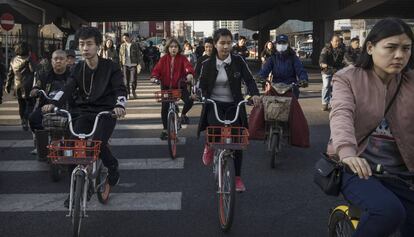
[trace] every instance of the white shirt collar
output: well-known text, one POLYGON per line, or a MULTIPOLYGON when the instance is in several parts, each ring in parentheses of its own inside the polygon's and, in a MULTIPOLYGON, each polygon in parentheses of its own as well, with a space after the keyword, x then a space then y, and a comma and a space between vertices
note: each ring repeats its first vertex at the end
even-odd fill
POLYGON ((216 66, 219 67, 223 65, 224 63, 227 64, 231 64, 231 54, 229 54, 229 56, 224 60, 220 60, 217 56, 216 59, 216 66))

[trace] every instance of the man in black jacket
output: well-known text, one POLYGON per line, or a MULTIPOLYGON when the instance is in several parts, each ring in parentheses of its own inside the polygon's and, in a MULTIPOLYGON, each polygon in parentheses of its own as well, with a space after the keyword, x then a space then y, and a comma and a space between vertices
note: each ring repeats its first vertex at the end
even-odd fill
POLYGON ((340 37, 337 35, 333 35, 329 44, 326 45, 322 50, 320 55, 319 62, 321 70, 323 84, 322 91, 322 111, 329 111, 329 105, 331 97, 332 87, 331 83, 333 74, 337 71, 343 68, 343 64, 344 52, 340 45, 340 37))
MULTIPOLYGON (((49 97, 53 97, 56 92, 63 90, 65 84, 70 73, 67 67, 67 56, 65 51, 61 50, 57 50, 53 52, 51 60, 52 65, 52 69, 48 71, 41 70, 37 73, 35 73, 35 80, 33 88, 30 93, 30 97, 36 97, 39 90, 44 90, 49 97)), ((33 111, 29 116, 29 121, 30 127, 34 135, 40 130, 43 130, 42 122, 43 116, 41 112, 41 107, 46 103, 42 98, 38 98, 35 107, 33 111)), ((36 143, 39 142, 39 137, 35 137, 35 149, 30 153, 34 155, 37 154, 36 143)), ((39 156, 39 160, 44 160, 47 158, 39 156)))
POLYGON ((354 65, 355 65, 356 62, 361 54, 361 50, 359 46, 360 42, 358 38, 357 39, 356 37, 351 39, 351 43, 349 47, 346 50, 344 56, 344 62, 345 66, 354 65))
MULTIPOLYGON (((74 129, 76 132, 89 133, 92 129, 96 114, 102 111, 112 111, 119 118, 125 116, 126 112, 125 110, 127 91, 122 77, 122 73, 119 66, 110 60, 106 59, 98 58, 98 50, 102 40, 102 36, 98 29, 93 27, 81 27, 76 34, 76 41, 79 42, 79 48, 85 60, 76 64, 72 71, 63 91, 58 92, 54 98, 53 104, 49 104, 42 107, 42 112, 47 112, 52 111, 54 107, 62 104, 68 96, 72 96, 73 92, 77 90, 78 92, 72 111, 81 115, 75 122, 74 129)), ((100 158, 103 162, 104 166, 108 168, 107 186, 109 191, 111 186, 115 185, 119 182, 118 161, 111 153, 108 141, 112 134, 116 124, 116 119, 109 116, 102 116, 99 122, 95 133, 91 139, 102 141, 100 152, 100 158)), ((65 206, 70 205, 67 199, 65 206)))
POLYGON ((238 42, 234 47, 233 45, 232 52, 233 54, 240 55, 244 60, 249 56, 249 52, 246 46, 247 38, 243 36, 240 36, 238 42))

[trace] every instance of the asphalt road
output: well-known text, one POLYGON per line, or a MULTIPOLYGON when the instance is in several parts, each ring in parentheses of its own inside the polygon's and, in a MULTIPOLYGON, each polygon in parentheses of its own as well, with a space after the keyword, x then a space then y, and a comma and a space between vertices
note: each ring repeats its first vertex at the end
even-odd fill
MULTIPOLYGON (((311 74, 310 87, 303 90, 300 101, 310 127, 311 147, 307 149, 285 146, 275 169, 270 168, 268 155, 263 141, 252 141, 244 155, 242 176, 248 191, 236 195, 235 219, 231 232, 224 234, 219 230, 215 189, 211 167, 204 167, 201 161, 204 138, 196 139, 196 129, 201 106, 196 104, 190 113, 191 124, 181 130, 180 137, 185 137, 178 149, 179 159, 172 161, 168 156, 167 145, 159 141, 160 128, 159 105, 152 99, 152 91, 157 89, 145 80, 140 80, 138 90, 139 100, 129 100, 127 119, 119 121, 111 142, 114 155, 121 161, 121 180, 119 186, 115 187, 109 204, 104 206, 96 202, 96 196, 88 205, 89 217, 84 219, 81 232, 82 236, 102 237, 119 236, 207 236, 243 236, 314 237, 327 236, 327 223, 330 208, 344 201, 339 198, 326 197, 312 182, 312 168, 329 138, 328 113, 320 111, 320 74, 311 74)), ((69 188, 69 178, 66 174, 60 182, 52 182, 49 177, 47 164, 36 161, 35 156, 28 154, 32 149, 31 134, 21 130, 17 116, 17 103, 9 96, 0 107, 0 236, 71 236, 71 221, 66 215, 63 203, 69 188)))

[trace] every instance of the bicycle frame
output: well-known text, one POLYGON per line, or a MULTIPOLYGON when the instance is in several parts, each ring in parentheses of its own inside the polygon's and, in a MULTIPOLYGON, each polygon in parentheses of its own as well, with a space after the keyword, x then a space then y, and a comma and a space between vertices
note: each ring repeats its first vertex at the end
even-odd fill
MULTIPOLYGON (((83 175, 85 180, 83 189, 82 202, 82 216, 87 218, 86 209, 87 196, 89 188, 89 184, 90 180, 93 183, 94 191, 95 192, 103 185, 105 181, 97 186, 96 185, 96 180, 98 173, 97 171, 103 166, 101 161, 102 160, 98 159, 91 164, 84 165, 82 164, 78 164, 72 172, 71 177, 70 191, 69 202, 69 213, 65 216, 70 217, 73 215, 73 202, 75 179, 77 175, 83 175)), ((73 129, 73 121, 71 115, 68 111, 61 109, 56 108, 54 113, 63 113, 68 117, 69 127, 71 134, 81 140, 85 140, 90 137, 95 133, 99 119, 102 115, 107 114, 113 114, 109 111, 102 111, 96 115, 92 131, 88 134, 80 133, 76 133, 73 129)))

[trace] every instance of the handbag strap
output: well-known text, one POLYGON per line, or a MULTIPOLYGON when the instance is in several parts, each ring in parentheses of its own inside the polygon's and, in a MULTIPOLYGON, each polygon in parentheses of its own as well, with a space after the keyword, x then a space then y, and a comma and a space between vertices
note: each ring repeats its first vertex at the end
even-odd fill
MULTIPOLYGON (((402 83, 403 79, 403 76, 401 76, 400 81, 398 85, 397 90, 393 96, 384 113, 384 118, 388 112, 393 104, 396 98, 398 93, 399 93, 402 83)), ((377 126, 371 130, 358 144, 358 146, 362 144, 377 128, 377 126)))

